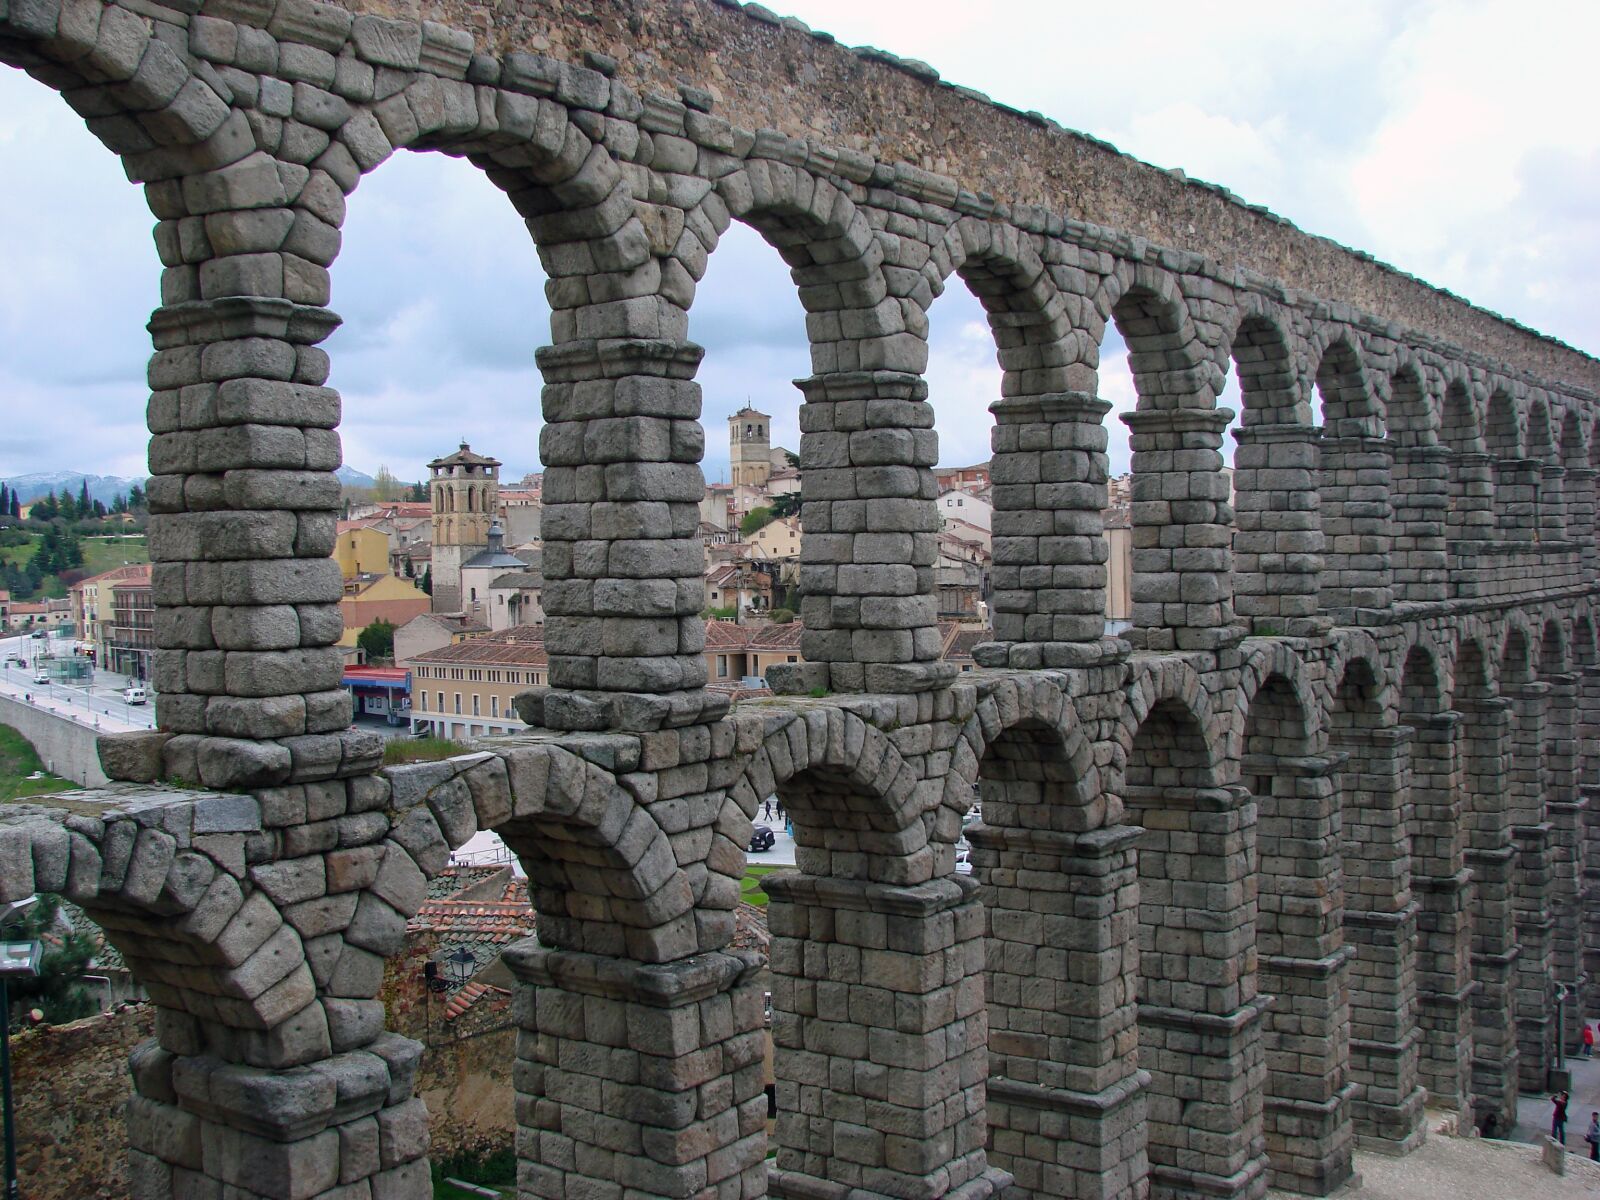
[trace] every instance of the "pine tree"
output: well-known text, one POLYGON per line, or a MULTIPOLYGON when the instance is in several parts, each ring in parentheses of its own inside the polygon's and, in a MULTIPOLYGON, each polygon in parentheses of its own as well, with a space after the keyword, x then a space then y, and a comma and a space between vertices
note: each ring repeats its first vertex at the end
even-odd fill
POLYGON ((69 521, 76 520, 78 513, 77 504, 71 493, 64 490, 57 504, 56 515, 65 520, 69 521))
POLYGON ((87 517, 92 510, 90 497, 86 478, 81 483, 77 503, 78 511, 80 518, 87 517))
POLYGON ((146 505, 146 499, 143 487, 137 483, 130 486, 128 497, 128 506, 130 510, 143 509, 146 505))
POLYGON ((10 492, 7 485, 0 483, 0 516, 5 516, 10 514, 10 492))
POLYGON ((52 520, 58 515, 58 504, 54 493, 51 489, 44 497, 35 500, 30 509, 30 518, 37 520, 52 520))
MULTIPOLYGON (((39 1008, 48 1022, 59 1025, 87 1015, 95 1010, 94 1000, 80 982, 94 956, 94 943, 88 936, 73 930, 59 919, 60 897, 43 892, 22 916, 19 933, 23 939, 44 941, 44 948, 39 973, 36 978, 14 981, 10 984, 9 995, 14 1011, 39 1008)), ((0 1015, 9 1022, 11 1013, 0 1015)), ((14 927, 7 925, 8 936, 14 927)))
POLYGON ((20 519, 20 501, 17 493, 13 490, 10 497, 10 506, 9 513, 12 518, 16 519, 20 519))

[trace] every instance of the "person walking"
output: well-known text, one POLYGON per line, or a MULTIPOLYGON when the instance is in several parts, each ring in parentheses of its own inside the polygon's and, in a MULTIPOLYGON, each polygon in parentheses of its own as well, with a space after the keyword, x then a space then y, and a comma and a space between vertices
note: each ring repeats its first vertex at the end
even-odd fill
POLYGON ((1551 1138, 1564 1146, 1565 1142, 1565 1131, 1569 1098, 1569 1092, 1563 1091, 1552 1096, 1553 1109, 1551 1127, 1551 1138))
POLYGON ((1586 1059, 1591 1059, 1595 1041, 1595 1028, 1585 1020, 1582 1035, 1582 1056, 1586 1059))
POLYGON ((1600 1111, 1592 1112, 1591 1122, 1585 1135, 1585 1140, 1589 1146, 1589 1156, 1592 1161, 1600 1162, 1600 1111))

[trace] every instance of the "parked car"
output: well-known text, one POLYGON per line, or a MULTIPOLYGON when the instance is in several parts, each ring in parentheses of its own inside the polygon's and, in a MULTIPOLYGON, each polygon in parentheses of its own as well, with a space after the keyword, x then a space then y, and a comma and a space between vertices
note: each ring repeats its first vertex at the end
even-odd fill
POLYGON ((36 684, 47 684, 51 681, 48 673, 44 668, 40 667, 35 669, 33 676, 33 682, 36 684))
POLYGON ((753 831, 748 846, 748 852, 753 853, 763 852, 772 849, 776 840, 776 834, 772 828, 763 824, 753 826, 753 831))
POLYGON ((125 704, 132 705, 143 705, 147 703, 148 697, 146 689, 139 685, 130 685, 123 691, 122 698, 125 704))

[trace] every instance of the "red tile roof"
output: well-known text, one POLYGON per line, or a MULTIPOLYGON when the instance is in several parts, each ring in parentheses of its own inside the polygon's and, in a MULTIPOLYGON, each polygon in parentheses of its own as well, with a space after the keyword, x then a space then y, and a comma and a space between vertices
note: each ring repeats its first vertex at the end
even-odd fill
POLYGON ((417 655, 408 660, 413 663, 434 663, 488 665, 537 666, 545 665, 548 661, 544 645, 544 630, 542 626, 519 626, 495 633, 469 639, 417 655))

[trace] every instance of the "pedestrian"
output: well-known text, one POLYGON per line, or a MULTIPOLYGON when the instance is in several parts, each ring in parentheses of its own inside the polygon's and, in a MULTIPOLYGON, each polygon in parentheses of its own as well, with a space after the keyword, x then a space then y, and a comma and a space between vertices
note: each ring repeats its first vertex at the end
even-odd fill
POLYGON ((1600 1162, 1600 1111, 1592 1112, 1591 1122, 1585 1135, 1585 1140, 1589 1146, 1589 1156, 1591 1160, 1600 1162))
POLYGON ((1583 1047, 1582 1054, 1585 1059, 1591 1059, 1595 1041, 1595 1028, 1586 1020, 1583 1027, 1582 1040, 1583 1047))
POLYGON ((1551 1127, 1551 1138, 1564 1146, 1569 1096, 1569 1092, 1563 1091, 1552 1096, 1553 1109, 1551 1127))

